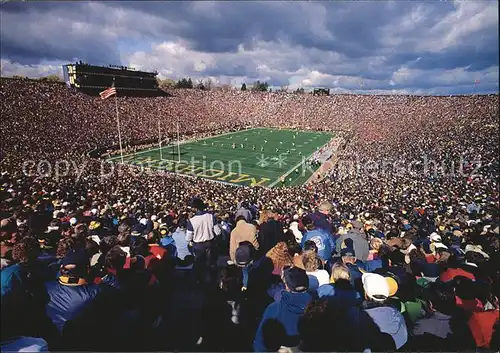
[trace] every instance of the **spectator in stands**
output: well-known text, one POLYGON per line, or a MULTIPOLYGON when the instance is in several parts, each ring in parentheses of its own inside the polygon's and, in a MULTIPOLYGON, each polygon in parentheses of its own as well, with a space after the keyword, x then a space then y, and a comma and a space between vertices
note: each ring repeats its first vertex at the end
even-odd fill
POLYGON ((256 227, 252 224, 248 223, 243 215, 241 215, 236 217, 236 226, 232 231, 230 235, 229 250, 230 259, 234 264, 235 260, 235 253, 237 248, 241 242, 248 241, 253 245, 254 249, 259 250, 259 244, 256 237, 257 231, 256 227))
POLYGON ((281 346, 292 347, 297 346, 300 340, 298 336, 298 322, 307 305, 313 299, 307 291, 309 283, 307 275, 304 270, 294 267, 290 267, 283 270, 282 278, 286 288, 286 292, 282 294, 280 301, 270 304, 266 309, 256 333, 253 345, 254 352, 273 351, 277 351, 281 346))
POLYGON ((262 210, 260 216, 259 223, 258 240, 261 253, 265 254, 279 242, 283 240, 283 229, 280 223, 274 218, 276 216, 269 210, 262 210))
POLYGON ((304 251, 302 255, 302 262, 307 275, 309 279, 309 291, 314 292, 321 286, 329 283, 330 277, 327 271, 319 268, 319 264, 321 263, 321 260, 315 251, 308 250, 310 251, 304 251))
POLYGON ((212 214, 205 212, 206 205, 201 199, 196 198, 192 200, 191 205, 196 211, 195 215, 189 219, 187 227, 186 240, 191 243, 195 258, 195 269, 198 282, 202 283, 209 282, 213 272, 217 260, 215 236, 220 234, 221 230, 215 218, 212 214))
POLYGON ((442 283, 436 282, 431 285, 428 302, 429 306, 429 311, 428 316, 417 321, 412 329, 413 337, 412 347, 418 347, 424 351, 437 350, 454 350, 471 349, 472 339, 470 332, 465 322, 460 320, 456 321, 461 314, 457 309, 453 287, 448 283, 442 283))
POLYGON ((306 229, 306 233, 304 235, 302 239, 302 248, 307 241, 313 241, 318 249, 318 256, 325 262, 331 258, 333 249, 333 241, 331 236, 327 233, 316 228, 313 221, 309 216, 305 216, 302 220, 302 223, 306 229))
POLYGON ((47 304, 47 313, 56 326, 61 336, 67 322, 75 319, 95 300, 100 291, 99 287, 88 282, 89 272, 89 260, 86 253, 82 250, 72 250, 64 258, 61 265, 59 279, 45 283, 50 300, 47 304))
POLYGON ((330 213, 333 207, 331 203, 327 201, 320 202, 317 213, 316 211, 310 216, 314 224, 317 229, 322 229, 327 232, 330 236, 334 236, 335 232, 333 225, 330 218, 330 213))
POLYGON ((364 262, 368 260, 369 250, 368 242, 365 237, 361 223, 357 221, 352 222, 352 229, 345 234, 340 236, 337 240, 336 245, 336 251, 338 255, 340 252, 342 243, 347 239, 352 239, 354 252, 356 253, 356 258, 361 261, 364 262))

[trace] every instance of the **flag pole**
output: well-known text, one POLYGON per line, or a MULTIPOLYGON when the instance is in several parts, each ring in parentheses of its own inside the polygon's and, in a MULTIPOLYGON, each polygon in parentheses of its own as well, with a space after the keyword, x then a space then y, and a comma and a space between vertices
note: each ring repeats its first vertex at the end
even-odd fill
POLYGON ((180 162, 180 148, 179 131, 179 121, 177 117, 177 138, 178 154, 178 162, 180 162))
MULTIPOLYGON (((119 141, 120 151, 121 159, 121 163, 124 164, 123 152, 120 127, 119 113, 117 101, 117 91, 116 91, 115 96, 115 105, 116 113, 117 125, 119 141)), ((115 84, 115 79, 113 76, 113 86, 116 89, 115 84)))
POLYGON ((162 150, 161 135, 161 129, 160 120, 158 120, 158 126, 159 142, 160 156, 160 160, 163 160, 162 154, 162 150))

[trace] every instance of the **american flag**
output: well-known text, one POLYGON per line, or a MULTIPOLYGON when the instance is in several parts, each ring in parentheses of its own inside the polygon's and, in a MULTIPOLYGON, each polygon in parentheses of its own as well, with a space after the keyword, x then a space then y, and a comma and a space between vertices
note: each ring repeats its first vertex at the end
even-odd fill
POLYGON ((106 99, 114 95, 116 95, 116 89, 115 87, 111 87, 99 93, 101 99, 106 99))

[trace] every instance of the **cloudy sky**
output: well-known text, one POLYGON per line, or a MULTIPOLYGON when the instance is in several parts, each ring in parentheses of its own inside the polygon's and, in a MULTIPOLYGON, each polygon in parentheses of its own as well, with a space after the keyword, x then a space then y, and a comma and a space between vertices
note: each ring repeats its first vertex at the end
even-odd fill
POLYGON ((4 2, 0 5, 1 26, 0 51, 2 76, 22 75, 36 77, 54 73, 62 75, 60 65, 78 60, 94 64, 131 66, 137 69, 158 70, 160 77, 177 79, 181 77, 210 78, 215 82, 239 86, 243 82, 250 84, 256 80, 264 80, 275 86, 288 85, 291 90, 300 87, 330 87, 336 92, 443 94, 499 92, 499 76, 498 2, 494 0, 432 1, 421 2, 397 0, 393 1, 277 2, 238 1, 230 2, 147 2, 143 1, 99 2, 4 2))

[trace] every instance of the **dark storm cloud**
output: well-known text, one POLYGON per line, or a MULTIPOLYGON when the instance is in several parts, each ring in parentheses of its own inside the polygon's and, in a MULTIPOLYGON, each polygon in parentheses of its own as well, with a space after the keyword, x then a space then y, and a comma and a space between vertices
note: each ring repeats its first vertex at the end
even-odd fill
MULTIPOLYGON (((25 66, 51 61, 71 61, 78 59, 97 64, 119 64, 125 53, 130 54, 137 50, 122 43, 138 41, 144 42, 142 59, 147 61, 148 55, 154 55, 147 48, 163 42, 180 43, 194 53, 204 53, 217 58, 215 62, 201 70, 175 73, 179 75, 222 76, 256 78, 268 77, 273 85, 287 84, 289 78, 306 69, 335 77, 339 76, 358 77, 358 81, 351 80, 343 84, 354 86, 365 80, 375 89, 407 88, 412 89, 426 89, 435 84, 418 71, 418 76, 390 84, 394 72, 403 67, 423 71, 464 69, 469 73, 482 72, 498 65, 498 13, 495 26, 491 24, 492 14, 499 6, 491 7, 491 13, 480 13, 482 8, 493 3, 423 2, 398 1, 384 2, 261 2, 251 1, 229 2, 180 2, 118 1, 112 2, 8 2, 1 6, 1 57, 25 66), (258 52, 260 57, 240 55, 241 47, 246 52, 258 52), (464 22, 478 14, 482 14, 474 24, 464 22), (483 26, 485 15, 490 22, 483 26)), ((168 52, 166 59, 154 58, 157 63, 168 62, 168 52)), ((165 64, 169 71, 178 69, 165 64)), ((184 71, 192 66, 183 65, 184 71)))
POLYGON ((41 3, 7 3, 2 7, 1 18, 1 35, 0 48, 2 57, 10 59, 21 64, 37 64, 43 61, 55 61, 59 60, 68 61, 79 59, 97 64, 114 63, 120 63, 120 56, 115 45, 90 24, 85 24, 86 3, 71 4, 67 3, 41 3))

